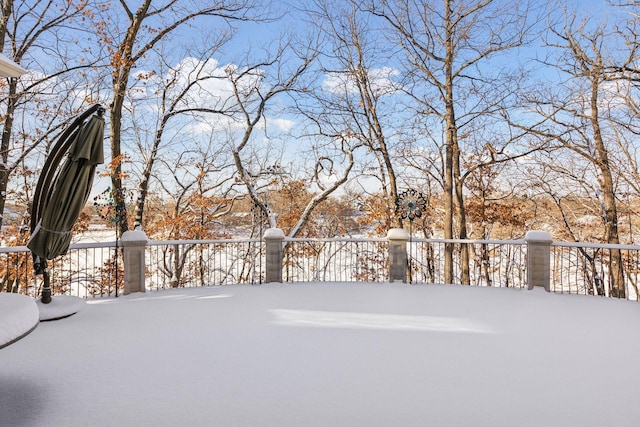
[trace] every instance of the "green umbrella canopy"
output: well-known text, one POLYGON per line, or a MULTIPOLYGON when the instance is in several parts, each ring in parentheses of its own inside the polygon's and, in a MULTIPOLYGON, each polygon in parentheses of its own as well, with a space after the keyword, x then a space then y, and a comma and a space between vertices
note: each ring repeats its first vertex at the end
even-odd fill
POLYGON ((71 238, 71 230, 86 203, 92 187, 96 166, 104 162, 103 143, 105 122, 102 118, 94 115, 90 117, 77 133, 69 149, 69 155, 57 176, 51 192, 43 208, 41 218, 34 230, 27 245, 31 252, 40 258, 50 260, 67 252, 71 238))

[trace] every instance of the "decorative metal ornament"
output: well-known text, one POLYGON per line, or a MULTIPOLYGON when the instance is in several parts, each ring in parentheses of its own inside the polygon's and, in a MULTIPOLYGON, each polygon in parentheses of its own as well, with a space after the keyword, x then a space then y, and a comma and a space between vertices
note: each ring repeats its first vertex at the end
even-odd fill
MULTIPOLYGON (((396 207, 395 213, 399 215, 401 219, 409 219, 410 223, 409 243, 410 251, 412 247, 411 243, 413 222, 416 218, 421 218, 424 211, 426 211, 426 200, 422 194, 414 189, 408 189, 397 196, 395 203, 396 207)), ((412 257, 410 253, 407 262, 407 267, 409 278, 409 282, 413 283, 412 273, 413 269, 412 264, 412 257)))
POLYGON ((106 190, 94 198, 94 206, 98 209, 98 213, 101 218, 106 221, 113 224, 118 224, 124 219, 126 208, 125 199, 130 197, 129 191, 121 188, 115 189, 108 187, 106 190))
POLYGON ((416 218, 421 218, 423 213, 426 209, 426 200, 422 194, 414 189, 409 189, 399 194, 395 201, 396 207, 396 213, 399 214, 402 219, 408 219, 412 221, 416 218))

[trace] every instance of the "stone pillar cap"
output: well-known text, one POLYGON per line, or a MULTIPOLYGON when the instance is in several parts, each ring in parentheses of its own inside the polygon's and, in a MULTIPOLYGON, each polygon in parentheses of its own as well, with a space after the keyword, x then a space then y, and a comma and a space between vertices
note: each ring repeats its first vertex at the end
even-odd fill
POLYGON ((278 228, 270 228, 265 230, 264 234, 264 238, 279 239, 284 239, 285 236, 283 230, 278 228))
POLYGON ((525 237, 525 241, 553 242, 551 234, 545 231, 535 230, 530 230, 532 231, 528 231, 525 237))
POLYGON ((408 234, 404 229, 400 228, 391 228, 393 229, 389 229, 387 235, 387 239, 398 240, 408 240, 409 236, 408 234))
POLYGON ((139 227, 134 230, 129 230, 124 233, 121 238, 121 242, 147 242, 148 238, 145 232, 139 227))

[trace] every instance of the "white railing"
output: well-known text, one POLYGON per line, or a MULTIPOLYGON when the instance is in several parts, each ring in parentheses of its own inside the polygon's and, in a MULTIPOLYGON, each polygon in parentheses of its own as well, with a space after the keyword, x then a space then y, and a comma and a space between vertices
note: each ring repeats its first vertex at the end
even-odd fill
POLYGON ((283 280, 289 282, 352 282, 356 281, 367 282, 379 282, 388 280, 387 270, 388 258, 388 239, 379 238, 287 238, 283 240, 285 246, 283 263, 283 280))
POLYGON ((411 267, 411 281, 419 283, 445 283, 444 272, 445 249, 447 244, 452 245, 453 271, 453 284, 466 284, 479 286, 526 288, 527 245, 525 240, 471 240, 449 239, 424 239, 418 238, 409 241, 408 255, 411 267), (465 246, 468 252, 468 283, 463 283, 464 276, 463 272, 464 264, 462 254, 465 246))
POLYGON ((0 292, 12 292, 30 295, 35 295, 34 283, 32 275, 32 268, 31 253, 26 246, 20 246, 16 247, 0 247, 0 292))
MULTIPOLYGON (((144 285, 147 290, 181 287, 245 283, 259 284, 267 280, 267 242, 263 239, 228 239, 220 240, 149 241, 143 243, 144 285)), ((444 262, 446 246, 452 247, 454 275, 453 284, 524 288, 528 287, 529 242, 525 240, 455 240, 414 238, 405 243, 407 283, 444 283, 444 262), (462 259, 466 250, 468 269, 462 259)), ((279 267, 285 282, 319 282, 342 281, 382 282, 390 280, 391 242, 385 238, 356 238, 298 239, 284 238, 278 244, 282 247, 279 267)), ((626 298, 638 299, 638 280, 640 276, 640 246, 557 242, 549 242, 548 266, 536 267, 537 272, 548 276, 551 292, 612 296, 612 259, 621 259, 626 298)), ((116 242, 72 244, 66 255, 50 262, 53 292, 88 297, 121 295, 124 290, 126 266, 122 248, 116 247, 116 242)), ((40 278, 34 278, 30 251, 25 247, 0 247, 0 292, 18 292, 33 296, 39 294, 40 278)))
POLYGON ((620 270, 625 287, 627 298, 635 300, 639 299, 638 284, 640 277, 640 245, 578 243, 570 242, 552 242, 551 247, 551 278, 552 288, 556 292, 608 296, 612 296, 612 292, 616 259, 620 259, 622 264, 620 270))
POLYGON ((179 287, 220 285, 244 283, 262 283, 264 279, 264 242, 259 239, 229 240, 186 240, 164 241, 149 241, 146 246, 146 288, 153 290, 179 287))
MULTIPOLYGON (((124 267, 121 258, 116 257, 117 250, 116 242, 73 243, 65 255, 48 262, 52 287, 54 294, 67 294, 85 298, 99 296, 117 296, 122 291, 124 282, 124 267)), ((32 254, 26 246, 0 247, 0 292, 17 292, 32 296, 39 294, 42 285, 41 278, 34 276, 32 254)))

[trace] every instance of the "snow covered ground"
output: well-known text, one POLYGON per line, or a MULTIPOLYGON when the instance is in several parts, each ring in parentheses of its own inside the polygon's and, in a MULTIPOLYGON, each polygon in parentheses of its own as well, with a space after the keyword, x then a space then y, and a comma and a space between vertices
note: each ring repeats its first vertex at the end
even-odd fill
POLYGON ((0 351, 0 426, 504 426, 637 426, 640 415, 640 376, 639 303, 586 296, 546 294, 542 289, 524 290, 433 285, 330 283, 240 285, 165 291, 92 301, 70 318, 41 324, 30 335, 0 351))

